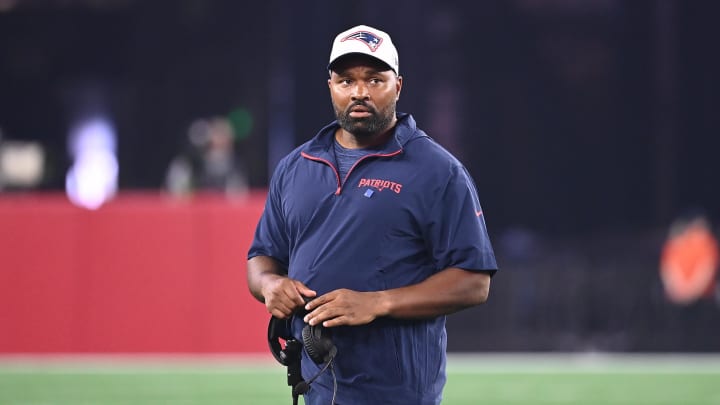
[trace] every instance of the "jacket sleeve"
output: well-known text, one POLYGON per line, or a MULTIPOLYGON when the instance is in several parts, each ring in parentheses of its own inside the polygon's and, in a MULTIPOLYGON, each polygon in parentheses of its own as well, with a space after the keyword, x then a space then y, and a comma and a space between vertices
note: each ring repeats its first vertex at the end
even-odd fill
POLYGON ((454 165, 450 171, 450 175, 443 189, 432 203, 425 229, 425 236, 438 271, 451 267, 456 267, 472 271, 488 271, 492 275, 498 270, 493 249, 488 234, 482 210, 474 183, 468 172, 463 166, 454 165))
POLYGON ((282 166, 279 165, 272 178, 270 184, 264 210, 258 223, 253 240, 248 253, 248 259, 257 256, 268 256, 274 258, 279 262, 287 269, 289 261, 289 244, 286 230, 281 189, 282 170, 282 166))

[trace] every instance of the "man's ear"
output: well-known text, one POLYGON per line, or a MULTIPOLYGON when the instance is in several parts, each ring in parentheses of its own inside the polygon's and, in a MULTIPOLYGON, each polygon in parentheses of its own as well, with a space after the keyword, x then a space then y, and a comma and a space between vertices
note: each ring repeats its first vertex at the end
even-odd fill
POLYGON ((396 87, 396 101, 399 100, 402 87, 402 83, 403 79, 402 76, 397 76, 396 87))

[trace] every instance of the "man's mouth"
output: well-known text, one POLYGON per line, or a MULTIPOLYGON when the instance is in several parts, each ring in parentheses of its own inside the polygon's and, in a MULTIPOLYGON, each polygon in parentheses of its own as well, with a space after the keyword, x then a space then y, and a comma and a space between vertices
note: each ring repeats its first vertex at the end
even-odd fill
POLYGON ((356 106, 351 107, 348 115, 351 117, 356 118, 362 118, 367 117, 372 115, 372 113, 371 109, 365 106, 360 105, 356 105, 356 106))

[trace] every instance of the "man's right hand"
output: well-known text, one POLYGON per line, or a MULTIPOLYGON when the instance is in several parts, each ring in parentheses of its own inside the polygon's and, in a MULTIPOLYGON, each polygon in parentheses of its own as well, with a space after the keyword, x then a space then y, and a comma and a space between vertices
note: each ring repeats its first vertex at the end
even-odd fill
POLYGON ((256 256, 248 260, 247 269, 247 280, 250 291, 256 299, 264 303, 269 313, 277 318, 284 319, 289 317, 298 309, 305 305, 304 297, 311 298, 316 297, 317 293, 309 288, 302 282, 291 279, 287 276, 286 271, 274 258, 266 256, 256 256))
POLYGON ((282 319, 290 317, 296 310, 303 308, 306 302, 305 297, 310 298, 316 297, 317 293, 298 280, 294 280, 282 275, 267 275, 262 287, 262 295, 268 312, 274 316, 282 319))

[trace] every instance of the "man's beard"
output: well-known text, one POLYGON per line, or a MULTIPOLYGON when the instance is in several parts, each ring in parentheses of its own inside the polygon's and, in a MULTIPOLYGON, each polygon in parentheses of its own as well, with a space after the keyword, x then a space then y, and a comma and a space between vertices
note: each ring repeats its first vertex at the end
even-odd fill
POLYGON ((368 105, 362 102, 354 102, 345 111, 341 111, 335 106, 336 117, 340 126, 346 131, 358 137, 363 137, 367 138, 380 133, 388 128, 396 115, 395 104, 393 103, 383 110, 379 111, 368 105), (362 106, 366 108, 370 114, 368 117, 354 118, 350 116, 351 109, 356 106, 362 106))

